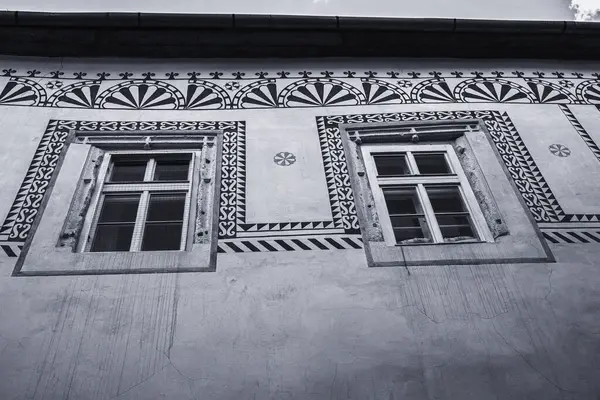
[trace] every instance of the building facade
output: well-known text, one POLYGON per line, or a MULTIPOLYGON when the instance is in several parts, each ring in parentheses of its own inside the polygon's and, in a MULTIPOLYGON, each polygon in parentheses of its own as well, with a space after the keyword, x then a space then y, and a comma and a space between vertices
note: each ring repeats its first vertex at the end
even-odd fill
POLYGON ((36 59, 5 56, 0 61, 0 216, 4 217, 0 231, 0 399, 597 399, 600 394, 600 302, 598 270, 600 250, 600 83, 597 63, 576 61, 405 59, 398 58, 195 60, 36 59))

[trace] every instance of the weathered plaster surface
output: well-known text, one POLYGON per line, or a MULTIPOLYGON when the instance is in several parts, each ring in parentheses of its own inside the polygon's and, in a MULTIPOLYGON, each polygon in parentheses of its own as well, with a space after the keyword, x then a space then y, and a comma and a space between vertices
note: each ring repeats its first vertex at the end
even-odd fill
POLYGON ((590 261, 597 255, 598 246, 577 248, 580 257, 574 257, 570 248, 554 247, 561 262, 566 256, 569 261, 554 265, 421 267, 406 269, 365 269, 361 252, 301 254, 274 257, 269 255, 221 256, 217 273, 9 279, 1 279, 2 305, 1 397, 7 399, 33 398, 46 399, 170 398, 183 399, 284 399, 374 399, 407 398, 416 399, 495 398, 595 399, 598 392, 598 303, 596 268, 590 261))
MULTIPOLYGON (((540 264, 367 268, 364 250, 266 252, 218 255, 216 272, 85 276, 11 277, 15 259, 0 256, 0 400, 217 399, 342 399, 371 400, 498 399, 597 400, 600 393, 600 299, 598 265, 600 243, 550 245, 557 263, 540 264)), ((394 112, 491 109, 507 112, 566 212, 600 213, 596 174, 600 164, 555 104, 477 104, 433 104, 287 109, 200 111, 87 110, 43 107, 0 107, 0 217, 7 214, 49 119, 104 120, 238 120, 247 122, 248 158, 248 214, 278 222, 289 216, 322 217, 330 210, 318 146, 316 116, 394 112), (275 150, 295 152, 297 162, 286 168, 271 164, 275 150), (572 155, 561 159, 548 152, 548 144, 558 141, 570 147, 572 155), (302 190, 288 187, 298 181, 302 190)), ((592 137, 597 139, 598 111, 593 105, 570 105, 592 137)), ((464 67, 470 69, 521 68, 551 72, 558 66, 505 62, 464 67)), ((452 71, 456 64, 428 61, 424 74, 432 67, 452 71)), ((96 67, 119 72, 126 66, 116 61, 96 67)), ((210 72, 218 63, 192 66, 210 72)), ((61 68, 59 62, 50 61, 43 69, 61 68)), ((375 62, 363 68, 387 67, 385 62, 375 62)), ((291 66, 299 71, 310 63, 291 66)), ((407 69, 421 65, 409 60, 407 69)), ((598 66, 580 65, 592 71, 598 66)), ((136 72, 149 67, 138 64, 136 72)), ((600 232, 596 224, 585 225, 600 232)))

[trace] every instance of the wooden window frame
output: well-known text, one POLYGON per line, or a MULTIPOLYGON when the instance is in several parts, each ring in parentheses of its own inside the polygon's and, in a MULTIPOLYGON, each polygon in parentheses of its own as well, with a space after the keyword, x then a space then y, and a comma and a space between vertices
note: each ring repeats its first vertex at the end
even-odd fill
POLYGON ((185 193, 185 200, 181 239, 179 249, 165 251, 185 251, 190 241, 189 230, 191 206, 194 202, 193 196, 197 183, 194 179, 195 164, 200 156, 200 150, 174 150, 112 150, 105 153, 97 178, 98 189, 94 195, 87 213, 82 231, 83 239, 79 241, 78 252, 90 252, 94 239, 102 205, 107 194, 140 194, 140 198, 129 252, 141 252, 144 228, 148 214, 150 195, 158 193, 185 193), (145 173, 143 182, 108 182, 114 163, 114 156, 135 158, 141 156, 148 157, 145 173), (156 157, 161 155, 189 157, 188 176, 186 181, 153 181, 156 167, 156 157))
POLYGON ((378 214, 386 245, 391 246, 425 245, 454 244, 465 243, 464 241, 450 242, 444 240, 424 185, 451 185, 457 187, 467 210, 469 212, 477 240, 467 242, 495 242, 492 235, 456 153, 451 144, 362 144, 361 149, 367 174, 372 189, 376 210, 378 214), (432 237, 432 242, 424 243, 397 243, 385 200, 382 187, 414 187, 421 203, 432 237), (416 172, 418 168, 413 153, 443 153, 452 173, 441 175, 407 175, 395 177, 379 177, 373 156, 379 154, 405 154, 407 164, 411 171, 416 172))

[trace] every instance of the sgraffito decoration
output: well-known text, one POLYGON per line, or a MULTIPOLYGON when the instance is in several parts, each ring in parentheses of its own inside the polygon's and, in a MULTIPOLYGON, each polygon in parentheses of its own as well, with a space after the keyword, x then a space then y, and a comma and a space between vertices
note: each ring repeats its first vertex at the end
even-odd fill
MULTIPOLYGON (((600 214, 568 214, 564 212, 506 112, 490 111, 444 111, 442 112, 414 112, 375 114, 342 115, 317 117, 317 123, 327 182, 332 208, 340 211, 337 215, 337 221, 347 229, 352 229, 358 224, 351 190, 348 183, 348 172, 341 144, 340 125, 363 123, 389 123, 409 121, 421 121, 478 120, 482 121, 517 188, 536 221, 542 223, 583 222, 600 222, 600 214)), ((516 91, 512 96, 519 96, 516 91)), ((507 87, 506 93, 511 93, 507 87)))
POLYGON ((239 187, 245 187, 245 175, 236 173, 240 165, 245 165, 245 123, 240 121, 85 121, 51 120, 35 152, 33 159, 7 216, 0 230, 0 245, 8 256, 15 257, 19 254, 26 240, 32 233, 32 228, 45 196, 49 195, 51 181, 58 172, 57 166, 60 157, 65 148, 65 141, 70 131, 93 132, 103 132, 117 134, 132 131, 202 131, 219 130, 223 132, 223 148, 221 190, 219 209, 219 237, 236 237, 236 212, 239 208, 237 200, 240 193, 242 204, 245 191, 239 187))
POLYGON ((564 228, 566 229, 549 229, 542 232, 545 239, 549 242, 555 244, 596 244, 600 243, 600 229, 589 229, 564 228))
POLYGON ((218 253, 233 253, 256 252, 287 252, 313 250, 338 250, 363 249, 363 243, 361 238, 356 236, 324 236, 290 238, 282 237, 278 238, 252 239, 248 239, 220 240, 218 246, 218 253))
POLYGON ((584 142, 597 159, 600 161, 600 149, 598 146, 581 123, 580 123, 571 110, 567 105, 560 105, 559 107, 576 131, 580 136, 584 142))
POLYGON ((380 105, 414 103, 504 103, 527 104, 600 104, 600 75, 575 72, 551 72, 494 71, 485 73, 480 71, 425 72, 371 71, 280 71, 275 73, 266 71, 250 72, 144 72, 132 73, 40 71, 34 69, 22 74, 11 68, 5 68, 0 76, 3 80, 0 89, 0 105, 97 109, 142 110, 215 110, 261 108, 282 108, 380 105))
MULTIPOLYGON (((321 243, 329 249, 349 248, 361 248, 362 244, 357 242, 358 226, 345 230, 340 222, 340 210, 336 207, 335 211, 336 219, 325 221, 313 221, 246 223, 246 127, 244 121, 87 121, 51 120, 39 143, 27 172, 13 203, 4 222, 0 228, 0 247, 8 257, 17 257, 21 251, 26 240, 32 233, 33 227, 45 197, 50 195, 51 183, 58 172, 58 162, 66 146, 66 140, 70 131, 93 132, 104 132, 108 134, 125 134, 129 131, 205 131, 218 130, 223 132, 218 228, 218 239, 229 239, 234 244, 221 246, 221 250, 234 251, 235 238, 242 237, 249 243, 256 243, 257 238, 270 238, 265 240, 280 240, 285 244, 287 240, 291 240, 290 245, 294 250, 306 250, 323 249, 316 243, 321 243), (300 240, 301 245, 291 239, 279 237, 279 235, 303 234, 326 235, 321 241, 313 238, 305 242, 300 240), (340 239, 332 239, 331 234, 351 234, 356 234, 340 239)), ((274 161, 283 166, 289 166, 296 161, 295 156, 288 152, 283 152, 275 156, 274 161)), ((285 245, 275 242, 272 246, 276 249, 289 251, 285 245)), ((272 251, 269 247, 263 244, 255 247, 272 251)), ((254 248, 242 244, 243 249, 254 248)))
POLYGON ((296 157, 293 153, 287 152, 278 152, 274 157, 274 162, 276 165, 285 167, 290 166, 296 162, 296 157))
POLYGON ((558 157, 564 158, 569 156, 571 155, 571 151, 567 146, 560 144, 553 144, 549 146, 549 151, 554 155, 558 157))

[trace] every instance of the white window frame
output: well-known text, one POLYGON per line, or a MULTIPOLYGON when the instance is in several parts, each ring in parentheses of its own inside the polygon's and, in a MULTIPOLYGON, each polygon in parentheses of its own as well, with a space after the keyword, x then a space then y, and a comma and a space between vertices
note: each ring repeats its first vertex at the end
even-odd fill
POLYGON ((168 250, 172 251, 185 251, 188 242, 190 218, 194 189, 197 184, 194 178, 195 165, 200 155, 200 151, 184 150, 112 150, 104 153, 104 157, 97 178, 97 188, 88 209, 82 231, 83 236, 78 245, 77 252, 90 252, 94 237, 102 205, 107 194, 140 194, 140 198, 129 252, 140 252, 143 238, 143 232, 148 212, 150 195, 158 193, 186 192, 185 200, 181 240, 179 250, 168 250), (115 156, 149 156, 145 172, 144 181, 137 183, 111 183, 106 181, 111 172, 111 168, 115 156), (156 165, 156 158, 151 156, 165 155, 180 156, 190 156, 187 181, 176 182, 162 181, 153 181, 156 165))
POLYGON ((435 216, 432 206, 426 193, 425 185, 438 184, 449 184, 458 187, 470 217, 479 242, 495 242, 475 196, 452 145, 448 144, 427 144, 407 145, 385 144, 363 144, 361 148, 367 174, 372 189, 376 210, 378 214, 386 245, 392 246, 454 244, 458 244, 466 242, 445 242, 435 216), (387 186, 400 187, 400 186, 415 187, 425 215, 432 237, 432 243, 412 244, 402 244, 396 242, 395 236, 382 189, 387 186), (423 175, 407 175, 395 177, 382 177, 378 175, 373 155, 382 154, 404 154, 407 164, 412 171, 419 171, 413 153, 444 153, 448 165, 451 170, 452 174, 435 176, 423 175))

